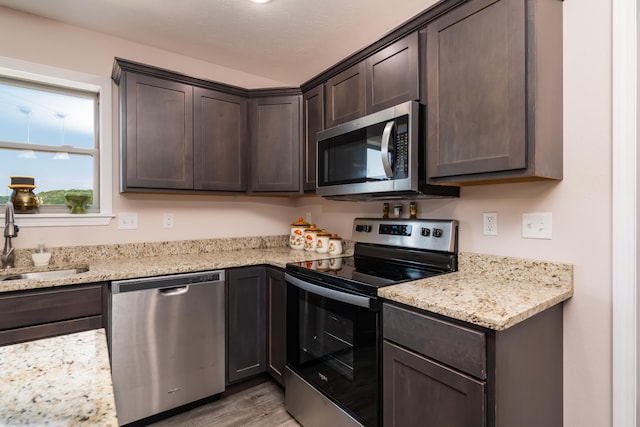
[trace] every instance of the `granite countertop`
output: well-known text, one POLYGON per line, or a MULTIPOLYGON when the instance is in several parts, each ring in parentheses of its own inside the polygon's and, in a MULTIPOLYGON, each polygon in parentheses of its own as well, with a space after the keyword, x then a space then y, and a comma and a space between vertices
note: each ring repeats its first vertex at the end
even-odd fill
POLYGON ((97 426, 118 426, 111 379, 105 329, 95 330, 0 347, 0 425, 33 425, 66 426, 86 425, 97 426))
MULTIPOLYGON (((496 330, 506 329, 544 310, 573 296, 573 270, 570 264, 466 253, 459 253, 459 272, 381 288, 378 293, 383 298, 496 330)), ((89 271, 60 279, 0 281, 0 294, 4 292, 171 274, 264 264, 284 268, 287 263, 329 258, 333 256, 309 251, 288 249, 286 236, 133 244, 53 249, 52 265, 40 269, 51 269, 73 267, 88 267, 89 271)), ((24 260, 12 273, 36 270, 26 264, 24 260)), ((353 254, 353 247, 350 243, 345 245, 345 255, 353 254)))
POLYGON ((387 299, 498 331, 506 329, 573 296, 573 269, 571 264, 474 254, 460 253, 459 258, 459 271, 429 278, 382 288, 378 290, 378 295, 387 299))
POLYGON ((165 275, 172 274, 265 264, 283 268, 289 262, 297 262, 318 259, 325 259, 335 257, 325 254, 300 250, 293 250, 286 247, 278 248, 261 248, 241 250, 235 250, 195 254, 146 256, 116 259, 105 259, 97 256, 95 261, 55 264, 39 268, 29 267, 17 268, 6 274, 18 274, 25 271, 41 271, 71 268, 88 268, 89 270, 85 272, 62 278, 37 280, 31 279, 0 281, 0 293, 21 290, 55 287, 59 286, 165 275))

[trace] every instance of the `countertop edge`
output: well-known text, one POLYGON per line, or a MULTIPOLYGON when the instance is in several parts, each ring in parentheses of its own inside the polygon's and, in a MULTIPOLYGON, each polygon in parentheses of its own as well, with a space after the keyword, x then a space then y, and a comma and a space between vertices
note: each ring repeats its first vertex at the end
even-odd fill
MULTIPOLYGON (((573 268, 571 264, 487 255, 459 253, 461 271, 381 288, 377 294, 383 298, 494 330, 504 330, 554 305, 571 298, 573 294, 573 268)), ((259 265, 285 268, 286 263, 333 258, 331 255, 282 247, 222 251, 180 256, 158 256, 99 261, 79 266, 89 266, 89 271, 61 279, 47 280, 18 280, 0 283, 0 295, 5 292, 32 290, 136 278, 259 265)), ((46 269, 78 267, 78 264, 50 266, 46 269)), ((351 255, 353 251, 347 251, 343 256, 351 255)))

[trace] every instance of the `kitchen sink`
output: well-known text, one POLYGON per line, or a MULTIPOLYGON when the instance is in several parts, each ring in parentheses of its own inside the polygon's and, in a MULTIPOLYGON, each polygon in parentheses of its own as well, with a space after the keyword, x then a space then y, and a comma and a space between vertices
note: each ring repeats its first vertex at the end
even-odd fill
POLYGON ((0 275, 0 281, 20 280, 24 279, 37 280, 47 280, 58 279, 67 277, 86 272, 89 270, 86 266, 81 268, 69 268, 57 270, 53 270, 34 272, 29 272, 14 274, 0 275))

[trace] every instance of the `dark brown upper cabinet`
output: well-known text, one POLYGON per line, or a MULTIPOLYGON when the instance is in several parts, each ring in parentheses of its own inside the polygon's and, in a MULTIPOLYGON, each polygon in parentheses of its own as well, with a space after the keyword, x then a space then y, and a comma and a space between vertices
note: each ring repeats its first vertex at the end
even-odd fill
POLYGON ((247 190, 247 168, 246 164, 248 135, 248 101, 242 97, 202 88, 196 87, 194 93, 194 189, 204 190, 235 191, 241 192, 247 190))
POLYGON ((303 133, 304 161, 303 166, 304 170, 303 174, 303 188, 305 191, 310 190, 315 190, 316 184, 316 174, 317 148, 316 133, 324 129, 324 85, 320 84, 314 88, 303 93, 303 122, 304 120, 303 133))
POLYGON ((120 86, 121 128, 121 192, 227 193, 268 192, 282 194, 299 194, 302 190, 302 135, 301 128, 302 112, 301 91, 297 88, 249 90, 195 78, 166 70, 116 58, 112 78, 120 86))
POLYGON ((251 159, 250 180, 250 191, 257 192, 273 192, 294 193, 301 192, 301 167, 302 161, 301 148, 302 130, 301 132, 302 102, 301 95, 289 95, 287 96, 270 96, 251 99, 250 108, 250 126, 251 132, 250 155, 251 159))
POLYGON ((419 100, 419 64, 418 33, 414 32, 380 50, 363 60, 327 80, 325 86, 326 90, 325 123, 327 128, 346 122, 409 100, 419 100))
POLYGON ((426 71, 423 98, 427 105, 428 177, 432 183, 457 185, 562 178, 562 2, 558 0, 470 0, 431 21, 421 33, 421 45, 426 47, 421 63, 426 71))
POLYGON ((325 124, 327 128, 361 117, 366 114, 366 108, 365 97, 366 91, 365 66, 364 62, 360 62, 329 79, 325 84, 326 95, 325 114, 325 124))
POLYGON ((122 104, 121 157, 122 164, 121 191, 141 189, 166 189, 181 190, 193 188, 193 89, 190 85, 135 73, 127 73, 120 87, 122 104))
POLYGON ((419 99, 419 64, 418 33, 415 32, 376 53, 366 59, 366 85, 367 93, 365 98, 367 114, 382 110, 407 101, 419 99))

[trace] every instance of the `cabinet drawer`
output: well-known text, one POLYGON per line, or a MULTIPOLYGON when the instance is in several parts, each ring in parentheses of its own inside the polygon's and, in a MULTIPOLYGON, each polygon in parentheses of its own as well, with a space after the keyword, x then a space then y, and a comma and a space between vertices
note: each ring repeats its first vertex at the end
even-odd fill
POLYGON ((35 340, 90 330, 97 329, 103 327, 103 316, 93 316, 89 317, 69 320, 57 322, 0 331, 0 346, 8 345, 28 341, 35 340))
POLYGON ((80 288, 60 288, 36 291, 22 292, 0 296, 0 331, 62 321, 84 317, 99 316, 103 313, 102 285, 94 285, 80 288))
POLYGON ((487 374, 486 365, 486 335, 482 332, 467 328, 420 313, 385 303, 383 307, 383 335, 385 339, 390 340, 428 357, 481 379, 486 379, 487 374))

